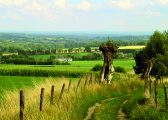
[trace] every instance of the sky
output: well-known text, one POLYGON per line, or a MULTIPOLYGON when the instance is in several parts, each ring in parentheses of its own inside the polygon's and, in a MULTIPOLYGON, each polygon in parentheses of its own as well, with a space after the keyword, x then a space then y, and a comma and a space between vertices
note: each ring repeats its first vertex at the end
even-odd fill
POLYGON ((126 32, 130 31, 135 32, 149 32, 157 30, 163 31, 168 29, 168 0, 0 0, 0 31, 105 31, 126 32))

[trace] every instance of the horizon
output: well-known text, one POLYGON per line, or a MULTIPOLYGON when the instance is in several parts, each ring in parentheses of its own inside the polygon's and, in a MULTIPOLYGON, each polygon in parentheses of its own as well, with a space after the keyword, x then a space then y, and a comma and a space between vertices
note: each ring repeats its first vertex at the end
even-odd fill
POLYGON ((52 34, 54 35, 58 34, 63 35, 109 35, 124 36, 131 35, 135 36, 134 35, 136 36, 141 35, 139 36, 144 35, 148 35, 146 36, 153 35, 151 34, 155 31, 132 31, 127 32, 123 31, 0 31, 0 33, 13 34, 52 34))

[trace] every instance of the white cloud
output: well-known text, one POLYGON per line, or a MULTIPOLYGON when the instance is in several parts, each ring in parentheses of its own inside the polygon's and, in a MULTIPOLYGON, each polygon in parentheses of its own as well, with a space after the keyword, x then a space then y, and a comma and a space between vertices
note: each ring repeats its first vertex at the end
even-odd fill
POLYGON ((111 5, 109 6, 116 7, 122 9, 131 9, 135 6, 133 6, 133 1, 131 0, 110 0, 109 4, 111 5))
POLYGON ((79 4, 78 8, 82 10, 88 10, 92 8, 93 6, 92 7, 91 3, 87 2, 89 1, 84 0, 79 4))
POLYGON ((65 0, 56 0, 54 4, 55 4, 55 6, 59 8, 64 9, 68 8, 69 5, 67 1, 65 0))
POLYGON ((157 11, 146 10, 148 11, 139 12, 140 15, 150 17, 160 17, 161 15, 161 13, 157 11))
POLYGON ((0 5, 10 6, 15 5, 21 5, 25 3, 27 1, 25 0, 0 0, 0 5))
POLYGON ((40 3, 35 1, 30 4, 25 6, 26 9, 36 11, 44 11, 48 9, 48 6, 46 4, 42 3, 40 3))
POLYGON ((159 0, 159 3, 162 5, 168 5, 168 0, 159 0))

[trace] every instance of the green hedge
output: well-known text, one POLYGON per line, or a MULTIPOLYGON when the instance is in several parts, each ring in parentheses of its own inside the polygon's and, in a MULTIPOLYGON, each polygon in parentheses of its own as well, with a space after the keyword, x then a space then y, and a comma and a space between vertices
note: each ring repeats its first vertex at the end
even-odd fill
POLYGON ((3 76, 29 76, 44 77, 58 77, 60 76, 76 78, 84 75, 89 74, 89 72, 77 71, 64 71, 52 70, 48 70, 32 69, 0 69, 0 75, 3 76))

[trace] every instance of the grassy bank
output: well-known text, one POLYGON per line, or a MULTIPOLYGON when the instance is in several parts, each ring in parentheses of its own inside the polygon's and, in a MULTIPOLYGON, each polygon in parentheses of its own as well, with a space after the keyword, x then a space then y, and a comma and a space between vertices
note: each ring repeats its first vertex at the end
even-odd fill
MULTIPOLYGON (((45 119, 53 120, 57 119, 58 120, 66 120, 64 119, 72 120, 76 119, 80 120, 84 118, 86 116, 88 108, 98 102, 105 99, 112 98, 116 98, 111 102, 113 103, 117 103, 119 106, 123 100, 124 99, 120 99, 121 97, 126 98, 130 93, 135 92, 139 89, 138 85, 142 83, 137 82, 136 83, 133 81, 137 80, 136 76, 125 76, 121 74, 117 75, 115 75, 114 80, 111 85, 99 84, 92 81, 92 85, 88 83, 85 89, 84 88, 85 78, 82 78, 82 81, 78 90, 76 90, 77 82, 78 81, 73 81, 70 91, 67 91, 68 83, 69 85, 69 80, 65 78, 61 78, 56 80, 54 79, 49 79, 33 88, 28 88, 24 89, 25 95, 26 106, 25 107, 25 115, 26 119, 31 120, 47 120, 45 119), (41 113, 39 110, 39 96, 41 87, 45 88, 45 96, 43 110, 41 113), (52 106, 49 101, 51 85, 55 85, 54 103, 56 103, 52 106), (62 100, 59 105, 57 104, 60 91, 63 83, 67 84, 66 85, 65 92, 64 92, 62 100), (119 101, 116 100, 118 99, 119 101)), ((15 91, 13 92, 8 92, 3 96, 5 96, 5 100, 3 102, 0 106, 0 118, 5 119, 18 119, 19 115, 19 107, 18 103, 19 99, 19 91, 15 91)), ((118 107, 113 106, 115 104, 108 103, 107 106, 112 105, 112 110, 111 107, 107 107, 104 112, 100 112, 105 115, 101 119, 116 118, 116 114, 108 114, 107 118, 106 115, 107 115, 105 111, 112 111, 109 113, 116 113, 118 109, 118 107)), ((95 118, 99 116, 101 114, 95 114, 95 118)))

